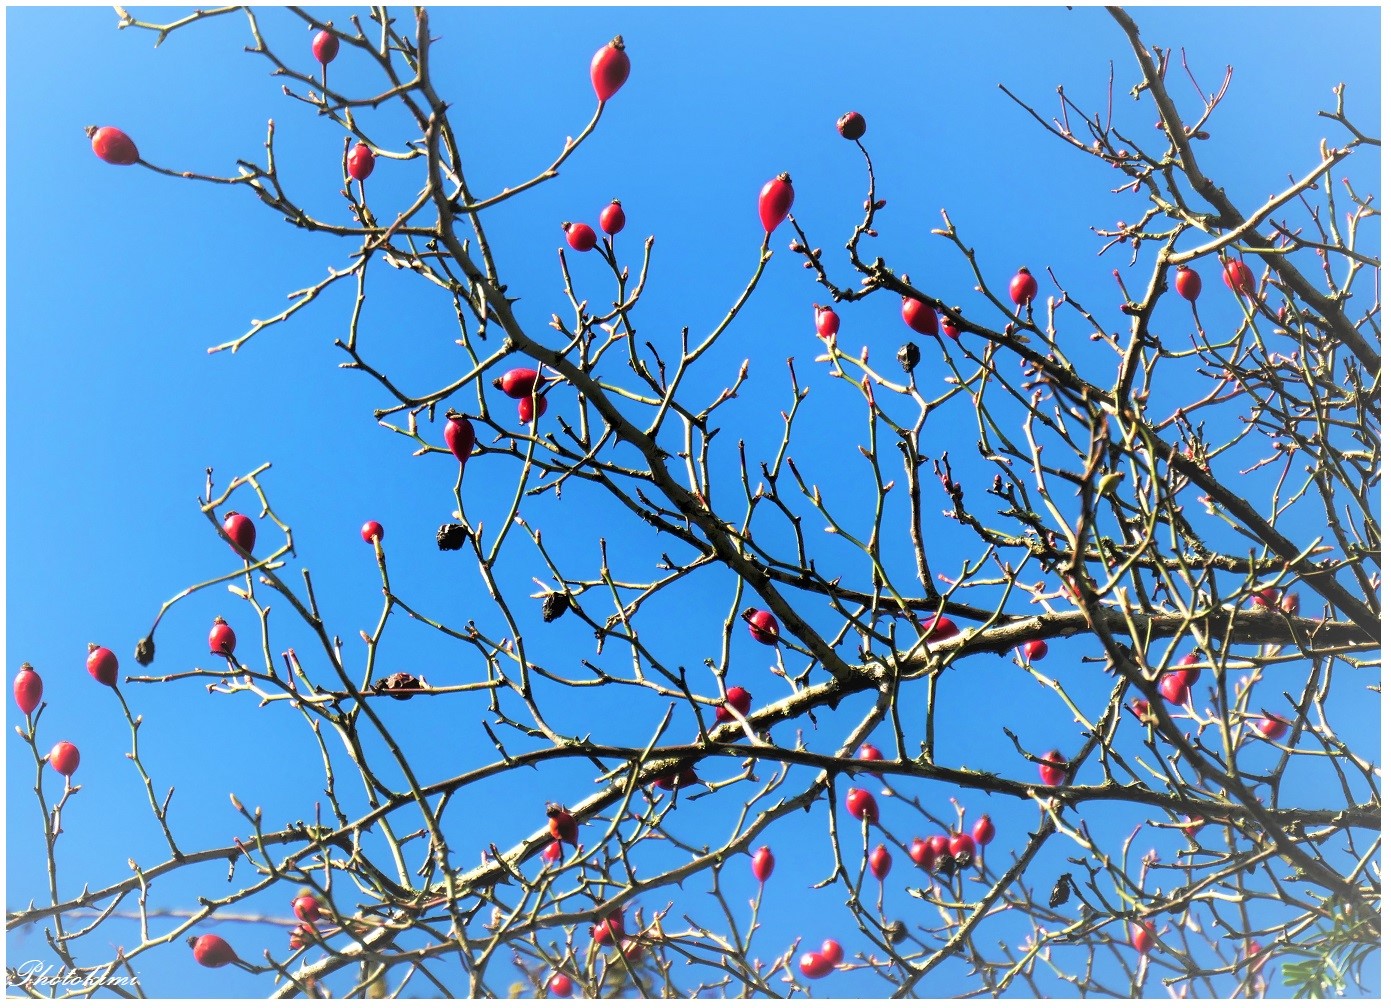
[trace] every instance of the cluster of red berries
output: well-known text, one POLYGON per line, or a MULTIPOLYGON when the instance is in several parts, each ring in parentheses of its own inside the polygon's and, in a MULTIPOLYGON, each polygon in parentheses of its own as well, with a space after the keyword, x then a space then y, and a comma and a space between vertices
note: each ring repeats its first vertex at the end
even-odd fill
POLYGON ((493 387, 517 401, 519 420, 525 424, 530 424, 544 415, 548 407, 547 397, 540 391, 543 379, 536 369, 525 367, 511 369, 493 381, 493 387))
POLYGON ((810 979, 818 979, 826 976, 843 961, 844 953, 841 944, 833 939, 826 939, 818 950, 808 952, 802 955, 799 962, 799 968, 804 975, 810 979))
MULTIPOLYGON (((597 234, 588 223, 564 221, 561 226, 565 233, 567 243, 576 252, 588 252, 597 247, 598 241, 597 234)), ((600 229, 607 235, 613 237, 623 230, 626 225, 626 215, 619 200, 614 198, 600 213, 599 218, 600 229)))

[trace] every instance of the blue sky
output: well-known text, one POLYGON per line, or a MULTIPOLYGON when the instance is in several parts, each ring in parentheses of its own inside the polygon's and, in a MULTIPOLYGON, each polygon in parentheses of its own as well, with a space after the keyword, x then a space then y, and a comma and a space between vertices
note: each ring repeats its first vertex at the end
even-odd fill
MULTIPOLYGON (((270 460, 265 483, 298 548, 286 571, 312 567, 318 599, 351 653, 382 605, 375 559, 357 532, 367 518, 382 521, 394 586, 444 622, 488 621, 491 606, 474 572, 432 541, 452 509, 452 460, 413 456, 407 442, 371 422, 385 395, 334 348, 352 305, 346 287, 234 353, 206 353, 286 306, 285 296, 346 262, 349 244, 295 231, 246 192, 105 165, 92 156, 83 126, 120 125, 154 164, 229 175, 237 158, 259 159, 271 117, 286 181, 311 212, 345 222, 339 159, 345 133, 283 97, 234 16, 179 32, 155 50, 151 34, 118 30, 109 8, 7 10, 7 666, 31 661, 47 684, 40 748, 66 737, 82 748, 81 790, 65 813, 60 880, 65 891, 122 877, 129 857, 149 863, 161 855, 118 703, 83 671, 87 641, 110 645, 129 675, 140 671, 129 656, 163 601, 188 585, 229 572, 233 559, 195 506, 210 466, 219 485, 270 460)), ((1000 289, 1020 264, 1057 269, 1073 291, 1113 310, 1118 297, 1091 225, 1108 226, 1134 207, 1106 193, 1116 175, 1048 137, 997 85, 1054 114, 1059 82, 1086 109, 1103 102, 1109 61, 1117 66, 1116 114, 1154 136, 1152 111, 1122 95, 1136 77, 1121 34, 1101 9, 479 8, 435 12, 437 86, 452 102, 475 194, 531 178, 593 114, 588 58, 607 38, 622 32, 634 64, 630 79, 558 179, 496 209, 490 231, 523 322, 541 332, 552 312, 567 312, 556 262, 561 220, 590 220, 615 196, 628 212, 618 254, 636 265, 643 237, 657 237, 640 323, 658 346, 674 347, 681 326, 707 332, 726 312, 758 261, 757 190, 780 170, 794 176, 797 219, 833 257, 861 212, 864 162, 833 126, 848 108, 864 113, 886 212, 874 252, 944 298, 972 304, 971 278, 948 243, 930 235, 944 206, 1000 289)), ((1137 8, 1148 42, 1183 48, 1205 91, 1216 90, 1227 63, 1237 70, 1204 152, 1208 172, 1249 206, 1313 163, 1334 83, 1346 81, 1354 120, 1379 122, 1377 8, 1137 8), (1299 59, 1313 37, 1328 57, 1299 59)), ((157 794, 176 788, 172 814, 187 847, 215 845, 242 829, 225 796, 233 790, 274 824, 303 817, 322 781, 318 758, 301 722, 186 682, 125 687, 157 794)), ((747 357, 752 377, 724 420, 727 441, 746 437, 752 459, 775 451, 789 397, 788 357, 819 398, 793 455, 837 504, 854 505, 859 465, 844 426, 864 423, 862 408, 825 381, 809 305, 825 298, 789 252, 784 225, 763 284, 697 382, 715 394, 747 357)), ((460 373, 450 305, 408 278, 376 269, 363 322, 365 351, 412 391, 440 387, 460 373)), ((1000 772, 1024 772, 998 731, 980 731, 973 711, 986 703, 990 721, 1028 726, 1028 746, 1066 745, 1068 718, 1008 689, 1007 671, 976 658, 943 688, 964 716, 945 728, 945 748, 1000 772)), ((781 857, 763 922, 769 958, 810 920, 834 918, 839 897, 805 887, 826 874, 826 852, 805 848, 801 823, 769 837, 781 857)), ((433 780, 492 757, 477 709, 398 705, 388 712, 433 780)), ((633 546, 614 555, 619 576, 650 577, 652 542, 600 509, 537 500, 535 516, 557 556, 593 568, 600 534, 633 546)), ((472 792, 470 812, 487 825, 467 842, 508 844, 538 826, 545 800, 578 801, 593 773, 550 766, 521 797, 509 779, 472 792)), ((7 751, 8 907, 43 897, 42 848, 27 750, 12 736, 7 751)), ((245 643, 257 639, 250 611, 220 588, 183 603, 160 625, 158 674, 207 665, 205 637, 214 614, 226 615, 245 643)), ((718 649, 734 586, 713 575, 673 608, 658 641, 670 660, 695 670, 718 649)), ((379 666, 448 682, 472 653, 396 616, 379 666)), ((906 334, 891 296, 842 309, 841 345, 865 345, 886 368, 906 334)), ((381 159, 367 189, 373 208, 407 203, 420 187, 417 165, 381 159)), ((509 497, 512 483, 496 458, 472 462, 465 484, 485 521, 509 497)), ((779 694, 762 649, 736 634, 730 681, 748 684, 757 702, 779 694)), ((576 703, 563 729, 611 728, 629 742, 664 704, 635 704, 627 721, 576 703)), ((161 960, 149 992, 174 996, 201 979, 180 946, 161 960)), ((292 19, 264 12, 271 43, 307 67, 309 38, 292 19)), ((509 588, 524 597, 545 569, 514 539, 505 569, 509 588)), ((284 941, 277 928, 229 924, 220 929, 248 957, 284 941)), ((592 638, 557 623, 545 660, 593 654, 592 638)), ((597 257, 570 257, 581 297, 610 297, 597 257)), ((277 648, 312 649, 283 604, 272 608, 277 648)), ((385 146, 400 149, 409 134, 388 114, 364 119, 385 146)), ((1239 317, 1210 268, 1204 310, 1239 317)), ((1005 844, 1033 820, 990 805, 1005 844)), ((258 996, 265 982, 223 970, 227 995, 258 996)), ((39 936, 14 935, 7 961, 43 954, 39 936)), ((945 427, 941 445, 967 456, 970 432, 945 427)), ((833 977, 817 991, 862 996, 851 978, 833 977)), ((252 907, 285 916, 289 896, 277 891, 252 907)), ((188 906, 188 889, 157 891, 160 906, 188 906)), ((345 88, 358 68, 340 56, 331 79, 345 88)), ((1048 660, 1059 670, 1082 653, 1060 643, 1048 660)), ((226 868, 215 864, 194 883, 219 888, 226 868)), ((1359 188, 1375 187, 1377 164, 1367 160, 1359 188)), ((950 791, 924 788, 940 815, 950 791)), ((965 795, 972 821, 989 803, 965 795)))

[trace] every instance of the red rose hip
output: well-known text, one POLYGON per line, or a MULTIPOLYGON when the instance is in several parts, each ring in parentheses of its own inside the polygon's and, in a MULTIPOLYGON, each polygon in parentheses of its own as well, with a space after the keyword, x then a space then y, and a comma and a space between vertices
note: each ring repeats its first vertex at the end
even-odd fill
POLYGON ((1009 292, 1011 299, 1016 305, 1021 306, 1031 302, 1037 294, 1038 288, 1037 281, 1026 267, 1021 267, 1010 283, 1009 292))
POLYGON ((951 619, 945 616, 934 616, 922 622, 921 627, 925 631, 928 643, 936 643, 956 636, 960 631, 951 619))
POLYGON ((862 789, 852 788, 847 791, 845 802, 846 809, 855 819, 867 821, 872 825, 877 824, 879 816, 876 799, 871 793, 862 789))
POLYGON ((366 143, 358 142, 349 153, 347 160, 347 173, 353 179, 361 182, 371 175, 375 166, 376 155, 366 143))
POLYGON ((622 938, 624 934, 624 926, 623 917, 614 915, 602 920, 594 926, 592 933, 593 939, 597 944, 604 945, 614 944, 617 938, 622 938))
POLYGON ((837 130, 843 138, 853 141, 858 141, 866 132, 866 121, 862 114, 852 111, 844 114, 837 122, 837 130))
POLYGON ((562 843, 567 843, 573 846, 577 846, 578 832, 578 823, 567 809, 557 803, 551 802, 546 805, 546 814, 549 820, 549 831, 551 836, 562 843))
POLYGON ((581 222, 574 223, 566 221, 562 223, 562 227, 565 232, 567 242, 573 250, 580 252, 587 252, 594 249, 597 244, 597 236, 590 226, 581 222))
POLYGON ((322 915, 321 907, 317 899, 314 895, 306 893, 295 898, 292 902, 292 911, 298 919, 306 923, 312 923, 318 920, 322 915))
POLYGON ((759 217, 766 233, 771 233, 788 216, 794 200, 794 193, 790 175, 784 171, 764 185, 760 193, 758 203, 759 217))
POLYGON ((1160 679, 1159 690, 1160 694, 1170 703, 1177 706, 1186 705, 1190 699, 1190 685, 1187 680, 1185 672, 1171 672, 1166 674, 1160 679))
POLYGON ((882 842, 870 854, 868 861, 870 872, 877 880, 883 881, 890 872, 892 864, 892 856, 882 842))
POLYGON ((841 320, 836 312, 828 306, 814 305, 814 315, 817 334, 823 339, 828 339, 835 336, 838 332, 841 320))
POLYGON ((823 943, 820 950, 822 956, 833 965, 838 965, 843 961, 844 955, 843 949, 839 942, 832 939, 826 939, 823 943))
POLYGON ((548 408, 548 401, 545 395, 538 395, 534 400, 530 398, 522 399, 517 402, 519 421, 524 424, 530 424, 545 414, 548 408))
POLYGON ((948 851, 959 863, 964 865, 968 864, 974 859, 976 851, 976 845, 973 837, 968 834, 958 833, 952 835, 949 839, 948 851))
POLYGON ((492 386, 511 398, 519 400, 529 398, 536 392, 541 380, 540 375, 536 369, 524 367, 517 367, 509 370, 502 375, 494 379, 492 386))
POLYGON ((42 679, 29 663, 25 662, 21 666, 13 684, 13 691, 16 702, 22 712, 26 715, 32 714, 42 700, 43 688, 42 679))
POLYGON ((752 860, 752 872, 760 885, 766 882, 772 875, 775 865, 775 856, 769 847, 765 845, 760 847, 755 853, 752 860))
POLYGON ((1226 262, 1223 268, 1223 280, 1225 285, 1239 294, 1250 295, 1254 294, 1255 286, 1254 276, 1249 266, 1240 260, 1233 259, 1226 262))
POLYGON ((371 543, 375 541, 380 542, 384 537, 384 530, 382 524, 374 520, 370 520, 361 526, 360 535, 364 542, 371 543))
POLYGON ((611 98, 627 80, 631 67, 631 61, 626 51, 622 36, 617 36, 606 45, 597 51, 591 61, 590 74, 593 87, 600 102, 605 102, 611 98))
POLYGON ((818 979, 826 976, 834 969, 834 964, 827 960, 821 952, 807 952, 799 959, 799 969, 807 977, 811 979, 818 979))
POLYGON ((976 843, 983 847, 989 844, 996 837, 996 829, 991 818, 988 814, 983 814, 973 826, 972 835, 976 843))
POLYGON ((472 422, 465 416, 451 409, 446 412, 446 424, 444 430, 444 438, 447 446, 462 466, 468 461, 474 447, 476 438, 472 422))
POLYGON ((235 650, 236 642, 236 636, 233 630, 221 616, 216 616, 209 634, 208 641, 210 653, 221 656, 231 656, 235 650))
POLYGON ((1263 715, 1257 723, 1255 729, 1258 734, 1270 741, 1277 741, 1284 736, 1289 726, 1288 720, 1264 711, 1263 715))
POLYGON ((741 616, 748 623, 751 636, 760 643, 768 645, 776 645, 780 638, 780 625, 774 616, 768 611, 749 608, 741 616))
POLYGON ((126 166, 139 162, 139 155, 136 146, 129 136, 116 127, 102 127, 88 126, 85 131, 91 141, 93 152, 104 162, 115 165, 126 166))
POLYGON ((80 762, 80 754, 78 748, 69 741, 60 741, 51 750, 48 756, 49 765, 56 771, 66 777, 71 777, 78 767, 80 762))
POLYGON ((1023 653, 1027 661, 1032 662, 1039 661, 1047 655, 1048 651, 1048 646, 1046 642, 1042 640, 1033 640, 1026 642, 1023 646, 1023 653))
POLYGON ((615 199, 602 210, 599 216, 600 228, 607 234, 612 236, 622 231, 626 224, 626 215, 619 200, 615 199))
POLYGON ((916 332, 925 335, 936 335, 938 331, 938 317, 934 309, 926 303, 910 297, 904 297, 901 306, 901 314, 905 323, 916 332))
POLYGON ((340 47, 340 39, 330 31, 322 30, 315 35, 311 44, 312 53, 317 62, 325 66, 337 57, 340 47))
POLYGON ((1190 302, 1196 302, 1201 291, 1202 283, 1201 278, 1197 272, 1187 266, 1180 266, 1176 272, 1174 282, 1175 289, 1179 295, 1190 302))
POLYGON ((559 998, 566 998, 571 996, 573 992, 573 983, 569 976, 562 974, 554 974, 547 985, 548 992, 551 996, 559 998))
POLYGON ((1041 780, 1046 785, 1052 787, 1058 786, 1063 782, 1066 772, 1065 765, 1066 761, 1061 752, 1055 749, 1044 754, 1043 758, 1044 762, 1039 764, 1039 772, 1041 780))
POLYGON ((89 651, 86 662, 88 673, 100 683, 111 688, 116 685, 118 670, 118 660, 115 654, 107 648, 94 644, 88 644, 89 651))
POLYGON ((251 519, 234 511, 229 511, 224 515, 223 531, 243 553, 250 554, 254 548, 256 537, 256 531, 255 526, 251 519))
POLYGON ((1153 925, 1147 921, 1142 921, 1130 927, 1130 943, 1134 949, 1142 955, 1148 954, 1153 948, 1156 942, 1156 938, 1153 925))
POLYGON ((200 965, 211 968, 219 968, 237 961, 238 957, 230 945, 220 937, 211 933, 188 939, 195 959, 200 965))
POLYGON ((736 685, 728 688, 726 693, 725 702, 717 707, 715 716, 716 724, 738 720, 731 711, 737 711, 739 715, 746 716, 751 708, 752 698, 750 692, 741 686, 736 685))

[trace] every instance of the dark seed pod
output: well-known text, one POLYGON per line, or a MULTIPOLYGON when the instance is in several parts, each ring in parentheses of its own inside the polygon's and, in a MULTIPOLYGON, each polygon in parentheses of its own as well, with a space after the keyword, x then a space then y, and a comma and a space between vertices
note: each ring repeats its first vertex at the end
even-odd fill
POLYGON ((957 873, 959 866, 955 858, 948 854, 944 854, 939 857, 935 866, 935 873, 949 879, 957 873))
POLYGON ((406 672, 398 672, 390 675, 373 684, 372 689, 378 694, 388 696, 398 700, 408 700, 418 691, 425 688, 427 684, 422 680, 406 672))
POLYGON ((440 526, 436 535, 437 545, 441 551, 455 551, 460 549, 468 537, 468 530, 465 525, 453 523, 445 523, 440 526))
POLYGON ((550 623, 562 616, 570 607, 570 600, 568 594, 561 592, 550 592, 542 598, 542 617, 544 622, 550 623))
POLYGON ((1072 882, 1070 874, 1064 874, 1056 881, 1049 898, 1049 908, 1057 908, 1067 901, 1071 892, 1072 882))
POLYGON ((917 345, 911 341, 904 344, 897 352, 897 358, 904 371, 911 374, 922 358, 917 345))
POLYGON ((884 927, 885 935, 891 944, 897 944, 901 942, 908 936, 908 932, 906 924, 902 921, 898 920, 894 920, 887 923, 884 927))
POLYGON ((135 650, 135 659, 140 666, 148 666, 154 661, 155 655, 155 644, 152 636, 143 638, 137 643, 135 650))

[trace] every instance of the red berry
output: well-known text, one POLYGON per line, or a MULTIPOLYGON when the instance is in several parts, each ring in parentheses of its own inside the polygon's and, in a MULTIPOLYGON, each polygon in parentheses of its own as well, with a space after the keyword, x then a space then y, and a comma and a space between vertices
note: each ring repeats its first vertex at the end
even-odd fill
POLYGON ((106 163, 124 166, 133 164, 139 161, 139 155, 136 146, 127 134, 115 127, 98 127, 88 126, 85 131, 91 140, 92 148, 95 154, 106 163))
POLYGON ((551 996, 559 998, 571 997, 573 990, 573 984, 571 978, 564 974, 554 974, 547 985, 548 992, 551 996))
POLYGON ((920 838, 914 838, 909 847, 909 855, 911 860, 920 867, 930 868, 933 857, 931 847, 927 840, 920 838))
POLYGON ((624 934, 624 922, 621 916, 616 915, 609 917, 595 925, 592 931, 593 940, 600 945, 614 944, 616 938, 622 938, 624 934))
POLYGON ((1038 285, 1037 281, 1026 267, 1021 267, 1018 272, 1012 279, 1009 286, 1009 292, 1011 299, 1016 305, 1021 306, 1032 301, 1038 292, 1038 285))
POLYGON ((48 756, 48 761, 54 770, 67 777, 71 776, 77 769, 80 761, 80 753, 75 745, 66 741, 61 741, 54 746, 48 756))
POLYGON ((363 541, 371 544, 374 540, 380 542, 384 536, 384 530, 382 525, 374 519, 365 523, 361 528, 360 533, 363 541))
POLYGON ((826 939, 823 943, 820 950, 822 956, 833 965, 838 965, 843 961, 844 955, 842 945, 833 939, 826 939))
MULTIPOLYGON (((857 758, 866 761, 882 761, 884 758, 882 751, 872 744, 868 743, 864 743, 859 749, 857 753, 857 758)), ((882 775, 877 773, 873 775, 882 781, 882 775)))
POLYGON ((334 60, 340 49, 340 39, 330 31, 324 30, 319 32, 314 36, 311 46, 314 57, 320 64, 326 65, 334 60))
POLYGON ((1133 948, 1142 955, 1148 954, 1154 946, 1156 939, 1153 925, 1147 921, 1142 921, 1131 926, 1130 942, 1133 948))
POLYGON ((303 894, 294 899, 292 903, 292 909, 295 916, 305 923, 312 923, 320 918, 322 914, 321 907, 316 897, 311 894, 303 894))
POLYGON ((948 851, 960 864, 967 865, 975 858, 976 846, 974 838, 970 834, 958 833, 950 836, 948 851))
POLYGON ((1190 839, 1195 838, 1198 832, 1204 824, 1204 820, 1200 818, 1194 819, 1189 818, 1181 826, 1182 832, 1190 839))
POLYGON ((1253 608, 1272 609, 1278 607, 1281 601, 1281 594, 1277 588, 1268 587, 1255 591, 1250 597, 1250 603, 1253 608))
POLYGON ((926 843, 929 851, 933 859, 939 858, 950 852, 950 838, 940 834, 927 837, 926 843))
POLYGON ((1187 266, 1180 266, 1175 275, 1174 286, 1179 295, 1190 302, 1196 302, 1201 291, 1202 283, 1201 278, 1197 272, 1187 266))
POLYGON ((1066 771, 1064 764, 1066 760, 1058 750, 1054 749, 1043 755, 1044 762, 1039 765, 1039 774, 1044 784, 1051 787, 1058 786, 1063 782, 1066 771))
POLYGON ((1223 269, 1223 276, 1224 284, 1229 288, 1240 294, 1253 295, 1255 288, 1254 276, 1250 268, 1242 261, 1234 259, 1226 262, 1223 269))
POLYGON ((1200 658, 1197 652, 1192 652, 1178 660, 1175 666, 1175 673, 1181 675, 1185 683, 1190 686, 1196 683, 1201 675, 1200 658))
POLYGON ((747 716, 751 708, 752 698, 748 690, 740 686, 728 687, 725 703, 717 706, 715 717, 716 723, 731 722, 737 720, 730 710, 737 711, 740 715, 747 716))
POLYGON ((229 944, 219 936, 211 934, 205 934, 195 938, 190 938, 189 943, 196 961, 202 966, 216 968, 238 961, 238 957, 229 944))
POLYGON ((1263 717, 1257 722, 1255 730, 1262 736, 1270 741, 1276 741, 1283 737, 1289 726, 1289 722, 1283 718, 1273 715, 1263 710, 1263 717))
POLYGON ((591 62, 590 74, 593 87, 600 102, 606 102, 619 90, 628 77, 631 67, 630 58, 626 52, 622 36, 616 36, 613 40, 596 52, 591 62))
POLYGON ((554 840, 543 849, 542 854, 542 858, 543 862, 549 864, 560 860, 563 856, 563 847, 560 841, 554 840))
POLYGON ((1298 616, 1300 609, 1300 596, 1296 593, 1290 593, 1283 596, 1280 601, 1280 609, 1291 616, 1298 616))
POLYGON ((88 644, 89 650, 86 662, 89 674, 100 683, 105 686, 114 687, 117 681, 118 665, 118 660, 114 653, 107 648, 94 644, 88 644))
POLYGON ((42 679, 29 663, 25 662, 21 666, 13 684, 13 692, 17 704, 24 714, 29 715, 37 708, 42 699, 43 689, 42 679))
POLYGON ((748 624, 750 632, 754 639, 760 643, 771 645, 776 645, 780 638, 780 626, 777 620, 770 612, 750 608, 741 615, 748 624))
POLYGON ((821 952, 806 952, 799 961, 799 968, 804 975, 811 979, 818 979, 826 976, 833 970, 834 964, 827 960, 821 952))
POLYGON ((313 943, 313 937, 317 930, 308 924, 298 924, 291 933, 289 940, 289 948, 293 951, 301 949, 313 943))
POLYGON ((1159 690, 1160 694, 1170 703, 1177 706, 1182 706, 1188 704, 1190 700, 1190 687, 1185 672, 1171 672, 1166 674, 1160 679, 1159 690))
POLYGON ((593 229, 588 225, 581 222, 573 223, 568 221, 561 224, 566 234, 567 242, 573 250, 580 252, 586 252, 595 248, 597 244, 597 237, 593 229))
POLYGON ((837 129, 841 136, 848 140, 855 141, 860 139, 866 131, 866 121, 860 113, 853 111, 844 114, 837 122, 837 129))
POLYGON ((755 877, 761 884, 766 882, 772 875, 775 865, 775 856, 769 847, 765 845, 760 847, 755 853, 752 860, 752 870, 755 877))
POLYGON ((236 636, 233 630, 221 616, 216 616, 214 620, 208 639, 210 651, 213 655, 232 656, 236 646, 236 636))
POLYGON ((1131 710, 1142 723, 1149 723, 1155 720, 1148 700, 1141 698, 1135 698, 1129 705, 1131 710))
POLYGON ((1025 643, 1023 647, 1023 652, 1027 661, 1032 662, 1039 661, 1047 655, 1048 651, 1048 646, 1046 642, 1042 640, 1033 640, 1025 643))
POLYGON ((794 200, 794 193, 790 175, 784 171, 764 185, 759 195, 758 208, 761 222, 766 232, 771 233, 788 216, 794 200))
POLYGON ((870 871, 877 880, 883 881, 889 873, 892 865, 892 856, 882 842, 871 853, 868 860, 870 871))
POLYGON ((901 314, 904 321, 914 331, 924 335, 936 335, 938 331, 938 318, 934 309, 926 303, 910 297, 904 297, 901 306, 901 314))
POLYGON ((243 553, 250 554, 254 548, 256 537, 256 531, 255 526, 251 519, 234 511, 229 511, 224 515, 223 531, 243 553))
POLYGON ((694 767, 690 765, 683 765, 675 773, 656 778, 653 782, 656 787, 662 790, 674 790, 699 782, 699 777, 694 767))
POLYGON ((347 163, 347 172, 351 178, 360 182, 364 181, 374 171, 376 155, 366 143, 358 142, 348 154, 347 163))
POLYGON ((960 631, 951 619, 945 616, 934 616, 922 622, 921 626, 926 633, 928 643, 936 643, 956 636, 960 631))
POLYGON ((466 463, 475 445, 476 437, 472 423, 467 417, 451 409, 446 412, 447 421, 444 430, 444 438, 447 446, 451 452, 462 465, 466 463))
POLYGON ((845 802, 846 809, 856 820, 866 820, 871 824, 877 824, 879 816, 876 799, 871 793, 862 789, 852 788, 847 791, 845 802))
MULTIPOLYGON (((956 324, 952 322, 950 318, 944 314, 940 320, 940 326, 942 334, 959 341, 960 331, 956 324)), ((959 314, 960 310, 959 308, 952 309, 959 314)))
POLYGON ((615 199, 602 210, 599 216, 599 223, 602 230, 609 235, 616 235, 626 226, 626 216, 619 200, 615 199))
POLYGON ((577 846, 578 830, 578 825, 572 814, 561 805, 551 802, 546 805, 546 814, 549 820, 549 831, 551 836, 562 843, 568 843, 572 846, 577 846))
POLYGON ((543 395, 539 395, 534 400, 529 398, 520 400, 517 402, 519 421, 524 424, 530 424, 544 415, 548 407, 547 398, 543 395))
POLYGON ((824 339, 829 339, 837 334, 840 326, 840 319, 837 313, 829 307, 820 305, 814 305, 814 316, 816 329, 818 336, 824 339))
POLYGON ((989 815, 984 813, 973 826, 972 835, 976 843, 983 847, 989 844, 995 838, 996 829, 989 815))
POLYGON ((525 367, 512 368, 492 381, 493 387, 511 398, 519 400, 532 398, 540 383, 541 377, 536 369, 525 367))

